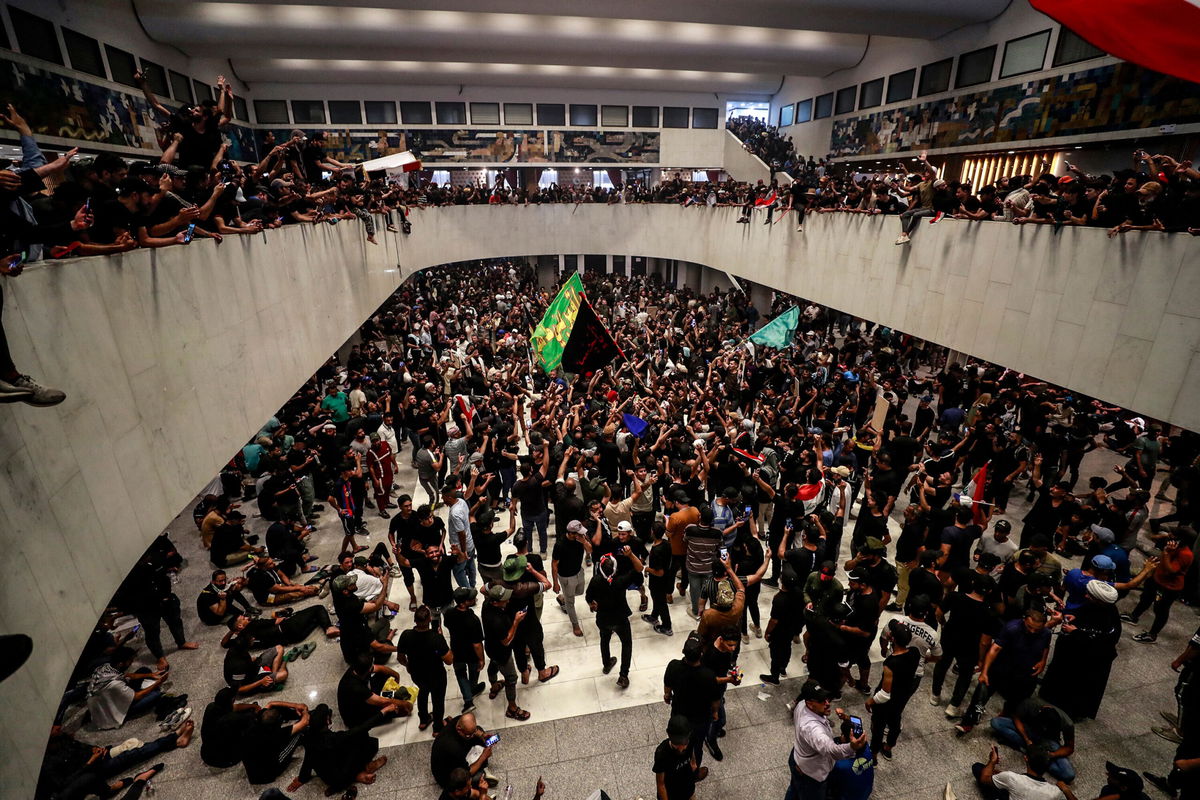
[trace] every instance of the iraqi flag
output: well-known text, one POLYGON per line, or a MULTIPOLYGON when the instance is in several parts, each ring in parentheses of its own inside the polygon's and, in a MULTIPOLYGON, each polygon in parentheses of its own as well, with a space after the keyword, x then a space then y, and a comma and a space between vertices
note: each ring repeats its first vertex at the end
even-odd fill
POLYGON ((797 491, 796 500, 802 502, 805 516, 816 512, 824 501, 825 495, 825 484, 823 480, 812 484, 802 484, 797 491))
POLYGON ((988 475, 989 461, 982 466, 965 486, 960 494, 970 497, 972 501, 973 520, 977 525, 983 522, 983 497, 988 475))
POLYGON ((561 366, 564 370, 578 374, 594 373, 618 357, 624 357, 623 353, 608 330, 585 297, 581 297, 581 302, 568 338, 562 352, 561 366))
POLYGON ((408 150, 364 162, 362 166, 365 172, 384 170, 407 173, 422 170, 422 162, 408 150))
POLYGON ((765 461, 765 456, 760 454, 756 454, 746 450, 734 447, 730 449, 736 454, 758 465, 762 465, 765 461))
POLYGON ((1194 82, 1200 82, 1200 4, 1197 0, 1030 0, 1031 5, 1104 52, 1146 68, 1194 82))
POLYGON ((773 191, 764 197, 758 198, 755 202, 756 207, 764 207, 772 205, 777 201, 777 193, 773 191))
POLYGON ((465 420, 469 423, 473 423, 473 419, 475 414, 475 410, 471 398, 460 394, 455 396, 456 403, 465 420))

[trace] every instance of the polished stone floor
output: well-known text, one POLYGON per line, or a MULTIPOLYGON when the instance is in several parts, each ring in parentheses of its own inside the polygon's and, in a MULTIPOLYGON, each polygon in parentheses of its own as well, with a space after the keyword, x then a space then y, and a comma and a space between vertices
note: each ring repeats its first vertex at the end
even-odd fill
MULTIPOLYGON (((677 635, 662 638, 634 615, 634 648, 630 687, 623 691, 615 686, 615 675, 602 676, 595 624, 580 599, 585 637, 574 638, 564 615, 549 602, 543 616, 549 661, 561 666, 561 675, 550 683, 520 688, 519 703, 533 713, 530 722, 515 723, 503 717, 503 700, 478 699, 480 724, 503 735, 490 765, 503 786, 511 781, 517 798, 529 797, 539 775, 547 782, 547 799, 582 800, 599 787, 616 800, 654 797, 652 750, 663 737, 668 711, 661 698, 663 667, 679 653, 685 631, 694 626, 677 598, 673 610, 677 635)), ((1135 627, 1127 625, 1099 719, 1077 726, 1076 793, 1081 799, 1095 797, 1102 783, 1105 759, 1139 769, 1165 770, 1174 747, 1150 732, 1159 723, 1158 709, 1174 710, 1170 661, 1182 649, 1197 623, 1192 610, 1179 604, 1157 645, 1142 645, 1129 641, 1135 627)), ((765 667, 764 641, 752 638, 740 661, 750 684, 728 692, 728 730, 722 763, 705 758, 712 775, 698 787, 697 798, 782 798, 788 781, 786 759, 792 736, 788 704, 800 685, 799 645, 790 677, 779 687, 758 686, 756 677, 765 667)), ((923 691, 910 702, 895 759, 878 766, 874 796, 883 800, 940 797, 948 781, 959 797, 973 797, 969 767, 986 756, 991 740, 984 725, 967 738, 957 739, 941 708, 931 707, 923 691)), ((194 597, 207 581, 209 568, 188 508, 169 527, 173 539, 189 560, 177 584, 189 637, 201 640, 201 650, 169 653, 176 690, 187 692, 197 716, 222 684, 220 629, 203 629, 194 615, 194 597)), ((390 761, 374 785, 359 787, 362 799, 431 800, 439 795, 428 771, 431 732, 418 732, 415 719, 405 719, 375 730, 390 761)), ((153 783, 157 800, 220 800, 258 796, 239 766, 222 772, 203 765, 194 746, 165 755, 166 770, 153 783)), ((266 698, 336 706, 335 689, 344 667, 338 647, 317 634, 318 648, 310 659, 294 662, 285 690, 266 698)), ((158 734, 150 723, 136 720, 115 732, 78 731, 83 740, 107 744, 133 737, 148 740, 158 734)), ((335 555, 342 533, 335 515, 326 511, 311 546, 324 562, 335 555)), ((1085 475, 1108 474, 1119 457, 1101 448, 1084 461, 1085 475)), ((403 606, 396 625, 407 628, 410 619, 404 587, 397 582, 391 597, 403 606)), ((420 503, 424 498, 407 466, 396 481, 420 503)), ((372 544, 383 539, 388 522, 367 511, 372 544)), ((266 530, 252 502, 244 508, 251 533, 266 530)), ((292 795, 298 798, 323 796, 323 785, 317 779, 292 795)), ((1018 490, 1009 506, 1010 519, 1019 519, 1028 505, 1018 490)), ((862 713, 862 697, 850 690, 842 704, 852 713, 862 713)), ((448 711, 458 709, 457 688, 451 675, 448 711)), ((760 601, 765 616, 774 591, 765 586, 760 601)), ((299 768, 299 759, 276 785, 283 789, 299 768)), ((1004 765, 1019 765, 1019 754, 1003 750, 1004 765)), ((1127 611, 1137 598, 1126 598, 1121 607, 1127 611)), ((1152 515, 1165 513, 1157 502, 1152 515)))

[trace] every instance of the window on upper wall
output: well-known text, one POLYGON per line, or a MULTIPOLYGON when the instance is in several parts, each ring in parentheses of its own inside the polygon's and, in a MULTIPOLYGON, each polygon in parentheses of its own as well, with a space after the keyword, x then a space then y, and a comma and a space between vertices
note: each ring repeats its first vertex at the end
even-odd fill
POLYGON ((233 113, 234 119, 242 121, 249 122, 249 115, 246 102, 243 97, 235 95, 233 99, 233 113))
POLYGON ((193 102, 193 97, 191 87, 191 82, 189 78, 172 70, 168 70, 168 76, 171 89, 171 95, 177 102, 189 104, 193 102))
POLYGON ((632 106, 632 127, 639 127, 654 128, 659 127, 659 108, 655 106, 632 106))
POLYGON ((438 124, 450 124, 455 125, 466 124, 466 105, 462 102, 435 102, 436 119, 438 124))
POLYGON ((629 123, 629 110, 628 106, 613 105, 603 105, 601 108, 601 127, 626 127, 629 123))
POLYGON ((107 77, 103 62, 99 43, 94 39, 64 27, 62 31, 63 38, 70 64, 72 69, 103 78, 107 77))
POLYGON ((432 124, 433 120, 432 114, 431 105, 428 101, 412 101, 410 102, 402 101, 399 103, 402 124, 432 124))
POLYGON ((503 103, 504 121, 505 125, 534 125, 533 105, 528 103, 503 103))
POLYGON ((955 88, 962 88, 989 82, 992 77, 997 47, 994 45, 966 53, 960 56, 958 70, 955 83, 955 88))
POLYGON ((889 75, 885 101, 889 104, 911 99, 913 95, 916 78, 916 68, 889 75))
POLYGON ((1064 27, 1060 29, 1052 64, 1056 67, 1100 57, 1107 55, 1104 51, 1094 46, 1072 31, 1064 27))
POLYGON ((944 92, 949 88, 951 74, 953 66, 953 58, 948 58, 924 66, 921 70, 918 92, 919 96, 944 92))
POLYGON ((292 100, 290 103, 294 124, 326 124, 326 118, 324 102, 316 100, 292 100))
POLYGON ((862 84, 859 88, 859 101, 858 105, 859 109, 871 108, 881 105, 884 87, 884 79, 880 78, 862 84))
POLYGON ((497 125, 501 124, 500 117, 500 107, 498 103, 493 103, 471 102, 470 109, 471 124, 475 125, 479 124, 486 125, 497 125))
POLYGON ((794 125, 794 118, 795 106, 791 104, 780 107, 778 126, 783 127, 794 125))
POLYGON ((1051 31, 1048 29, 1006 42, 1001 64, 999 77, 1003 79, 1017 75, 1041 70, 1044 64, 1051 31))
POLYGON ((566 107, 562 104, 537 104, 537 124, 542 125, 562 126, 566 124, 566 107))
POLYGON ((570 124, 573 126, 596 126, 598 122, 597 106, 593 105, 575 104, 571 104, 569 109, 570 117, 570 124))
POLYGON ((397 120, 396 107, 394 101, 365 101, 364 106, 366 121, 369 124, 395 124, 397 120))
POLYGON ((286 101, 280 100, 254 100, 255 117, 258 124, 290 124, 286 101))
POLYGON ((134 56, 130 53, 110 45, 104 45, 112 80, 116 82, 131 86, 135 85, 134 76, 138 70, 137 62, 134 56))
POLYGON ((834 102, 834 93, 830 93, 819 96, 815 99, 815 108, 814 119, 820 119, 829 117, 833 114, 834 102))
POLYGON ((192 79, 193 89, 197 103, 207 99, 209 100, 214 99, 212 87, 198 80, 192 79))
POLYGON ((698 129, 716 129, 719 125, 719 110, 716 108, 700 107, 692 108, 692 127, 698 129))
POLYGON ((360 101, 334 100, 328 100, 329 122, 333 124, 361 124, 363 120, 360 101))
POLYGON ((140 61, 141 70, 145 78, 150 89, 157 95, 161 97, 165 97, 169 96, 169 86, 166 70, 158 64, 142 59, 140 61))
POLYGON ((9 40, 6 26, 5 26, 0 19, 0 48, 8 49, 12 49, 11 44, 9 40))
POLYGON ((662 126, 665 128, 687 128, 689 124, 690 109, 687 107, 663 107, 662 112, 662 126))
POLYGON ((796 124, 808 122, 812 120, 813 104, 813 99, 808 99, 796 103, 795 118, 796 124))
POLYGON ((834 114, 842 114, 854 111, 857 92, 857 86, 851 86, 839 90, 836 94, 834 114))
POLYGON ((9 15, 18 46, 23 54, 45 60, 60 65, 65 65, 53 23, 48 20, 12 6, 8 6, 9 15))

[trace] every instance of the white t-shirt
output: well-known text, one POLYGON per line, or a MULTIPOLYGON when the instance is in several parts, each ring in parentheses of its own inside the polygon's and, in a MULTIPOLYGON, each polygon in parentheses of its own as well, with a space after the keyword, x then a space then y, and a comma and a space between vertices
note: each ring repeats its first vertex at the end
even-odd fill
POLYGON ((381 580, 373 575, 361 569, 354 569, 348 574, 356 577, 356 587, 354 591, 355 596, 365 601, 370 601, 379 595, 383 588, 383 584, 381 580))
POLYGON ((993 785, 997 788, 1008 791, 1010 800, 1064 800, 1065 796, 1055 783, 1036 779, 1029 775, 1010 771, 995 773, 992 778, 993 785))
POLYGON ((979 541, 978 550, 983 553, 990 553, 999 557, 1000 563, 991 574, 995 575, 999 574, 1003 567, 1016 552, 1018 548, 1018 544, 1011 537, 1003 542, 996 541, 993 531, 986 531, 979 541))

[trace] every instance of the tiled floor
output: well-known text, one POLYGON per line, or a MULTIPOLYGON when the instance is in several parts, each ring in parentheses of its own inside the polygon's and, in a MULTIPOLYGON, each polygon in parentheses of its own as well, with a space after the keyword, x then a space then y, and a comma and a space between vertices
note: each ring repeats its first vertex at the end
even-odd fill
MULTIPOLYGON (((584 638, 573 637, 566 616, 549 601, 543 613, 547 658, 563 670, 553 682, 520 687, 519 703, 533 713, 531 721, 519 723, 503 718, 503 696, 494 701, 478 698, 480 725, 502 732, 491 770, 516 788, 516 798, 530 796, 538 775, 546 781, 548 799, 581 800, 600 787, 616 800, 654 797, 651 752, 661 739, 668 714, 662 700, 662 670, 676 656, 692 623, 677 598, 673 607, 676 636, 660 637, 634 614, 633 666, 628 690, 615 687, 615 675, 601 675, 597 628, 580 599, 584 638)), ((1173 709, 1171 659, 1181 650, 1196 624, 1192 610, 1180 605, 1157 645, 1136 645, 1125 636, 1099 720, 1078 726, 1078 796, 1093 797, 1102 783, 1105 758, 1140 769, 1163 770, 1174 747, 1149 731, 1160 722, 1156 709, 1173 709)), ((765 642, 752 638, 740 660, 750 684, 728 692, 728 731, 723 762, 706 761, 713 774, 698 787, 697 798, 783 798, 787 780, 786 757, 791 737, 788 703, 798 689, 799 654, 792 661, 793 676, 780 687, 760 687, 755 677, 765 669, 765 642)), ((930 706, 922 692, 909 705, 895 761, 882 763, 877 772, 875 796, 884 800, 939 797, 948 780, 960 797, 972 797, 968 766, 986 755, 989 739, 984 728, 966 739, 956 739, 940 708, 930 706)), ((209 572, 188 508, 169 526, 173 539, 190 560, 177 585, 189 636, 203 642, 199 651, 169 653, 176 690, 188 692, 197 716, 222 683, 218 629, 202 629, 190 609, 209 572)), ((417 800, 438 797, 427 767, 431 733, 418 731, 415 719, 399 720, 375 731, 390 760, 373 786, 360 787, 360 797, 417 800)), ((240 767, 220 772, 202 764, 194 747, 166 755, 167 770, 154 783, 158 800, 198 800, 256 797, 240 767)), ((344 667, 337 645, 321 642, 311 659, 295 662, 286 688, 271 698, 335 706, 336 686, 344 667)), ((313 550, 325 560, 334 556, 342 534, 337 520, 327 511, 314 539, 313 550)), ((156 735, 150 723, 134 721, 118 732, 79 731, 82 739, 111 744, 132 736, 146 740, 156 735)), ((1116 458, 1100 449, 1085 459, 1085 475, 1108 473, 1116 458)), ((382 540, 388 522, 367 511, 372 543, 382 540)), ((413 472, 405 467, 397 482, 422 500, 413 472)), ((297 798, 320 798, 323 786, 317 780, 295 793, 297 798)), ((1027 506, 1022 495, 1010 503, 1010 518, 1019 519, 1027 506)), ((447 710, 458 708, 456 684, 451 675, 447 710)), ((391 597, 407 608, 406 590, 397 583, 391 597)), ((850 691, 844 705, 862 710, 861 697, 850 691)), ((765 586, 759 603, 766 613, 774 590, 765 586)), ((247 521, 252 533, 266 530, 261 518, 247 521)), ((285 787, 299 766, 299 761, 277 784, 285 787)), ((406 628, 410 615, 403 609, 396 625, 406 628)), ((1005 751, 1005 764, 1018 764, 1018 755, 1005 751)))

